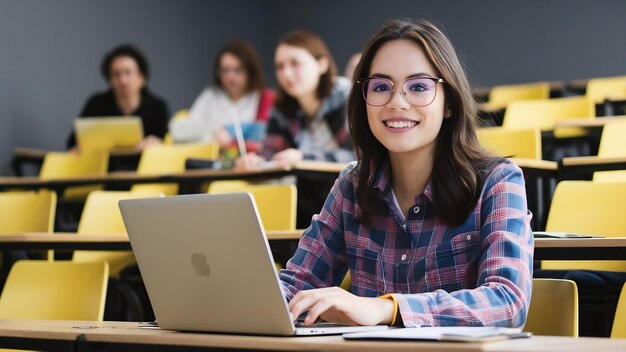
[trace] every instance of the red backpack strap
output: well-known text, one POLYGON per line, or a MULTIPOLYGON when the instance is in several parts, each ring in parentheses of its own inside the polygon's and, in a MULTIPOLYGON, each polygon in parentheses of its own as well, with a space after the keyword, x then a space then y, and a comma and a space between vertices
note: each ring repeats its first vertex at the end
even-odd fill
POLYGON ((268 118, 275 99, 275 93, 272 89, 266 88, 261 92, 261 97, 260 97, 256 120, 257 121, 265 122, 268 118))

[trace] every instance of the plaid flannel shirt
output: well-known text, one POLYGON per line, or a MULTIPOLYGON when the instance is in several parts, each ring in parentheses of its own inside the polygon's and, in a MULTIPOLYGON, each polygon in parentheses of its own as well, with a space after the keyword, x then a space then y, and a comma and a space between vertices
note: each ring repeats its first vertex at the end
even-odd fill
POLYGON ((433 201, 431 180, 415 201, 404 220, 394 202, 391 190, 389 163, 378 171, 373 185, 386 215, 376 215, 370 226, 360 225, 354 218, 360 211, 356 193, 356 165, 352 164, 343 170, 333 187, 320 213, 313 217, 311 226, 306 230, 293 257, 279 274, 286 297, 289 301, 297 291, 339 285, 348 269, 351 275, 351 292, 359 296, 374 297, 390 293, 396 298, 403 323, 406 327, 427 326, 488 326, 521 327, 525 322, 531 297, 532 277, 533 240, 522 172, 515 164, 505 161, 495 167, 487 177, 475 208, 463 224, 457 227, 449 227, 437 216, 433 201))

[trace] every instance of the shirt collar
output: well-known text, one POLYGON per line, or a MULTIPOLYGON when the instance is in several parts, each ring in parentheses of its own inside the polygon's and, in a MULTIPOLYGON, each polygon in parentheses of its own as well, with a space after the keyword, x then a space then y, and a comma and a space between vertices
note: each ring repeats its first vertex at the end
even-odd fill
MULTIPOLYGON (((376 171, 376 175, 372 183, 372 188, 378 189, 378 195, 380 199, 385 199, 391 196, 391 170, 390 163, 387 157, 381 164, 380 168, 376 171)), ((433 195, 432 176, 428 181, 423 191, 420 195, 417 195, 416 200, 420 198, 422 194, 428 201, 433 202, 433 195)))

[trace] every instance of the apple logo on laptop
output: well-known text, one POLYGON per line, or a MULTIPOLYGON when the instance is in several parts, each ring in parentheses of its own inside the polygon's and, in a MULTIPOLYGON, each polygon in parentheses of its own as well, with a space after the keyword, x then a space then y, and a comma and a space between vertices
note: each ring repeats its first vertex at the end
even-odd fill
POLYGON ((201 253, 193 253, 191 256, 191 262, 193 267, 195 271, 199 276, 203 276, 208 277, 210 274, 211 269, 207 261, 207 259, 205 255, 201 253))

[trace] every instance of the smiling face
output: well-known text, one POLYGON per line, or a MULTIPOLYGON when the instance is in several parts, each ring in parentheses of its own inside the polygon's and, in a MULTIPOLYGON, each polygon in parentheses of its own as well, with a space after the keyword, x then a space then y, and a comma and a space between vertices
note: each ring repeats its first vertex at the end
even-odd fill
MULTIPOLYGON (((368 76, 386 78, 393 83, 393 94, 388 102, 383 104, 385 99, 375 105, 366 105, 369 126, 373 134, 377 139, 388 151, 391 157, 408 153, 418 155, 425 153, 432 157, 435 150, 435 141, 440 130, 444 118, 445 102, 443 85, 433 80, 412 80, 417 77, 438 77, 438 73, 419 45, 412 41, 403 39, 386 42, 377 52, 373 58, 368 76), (409 102, 419 102, 418 94, 422 94, 426 89, 433 89, 435 94, 432 103, 421 107, 413 105, 409 102), (427 86, 431 82, 432 86, 427 86)), ((381 94, 386 90, 391 88, 387 81, 380 80, 376 82, 369 81, 369 85, 366 90, 375 94, 381 94)), ((368 101, 372 100, 369 94, 368 101)))

